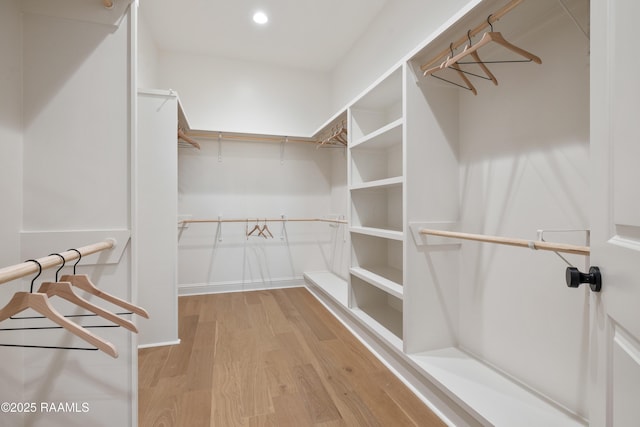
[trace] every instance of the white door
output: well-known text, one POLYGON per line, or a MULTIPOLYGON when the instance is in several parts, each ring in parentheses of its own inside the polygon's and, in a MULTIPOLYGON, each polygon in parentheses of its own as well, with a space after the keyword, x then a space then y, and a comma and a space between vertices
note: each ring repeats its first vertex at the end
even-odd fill
POLYGON ((640 13, 640 0, 591 0, 591 117, 592 195, 591 206, 592 240, 591 266, 599 266, 602 273, 602 290, 600 294, 592 293, 591 302, 592 323, 591 336, 591 385, 590 426, 640 427, 640 76, 640 57, 637 53, 640 42, 640 30, 636 24, 640 13))

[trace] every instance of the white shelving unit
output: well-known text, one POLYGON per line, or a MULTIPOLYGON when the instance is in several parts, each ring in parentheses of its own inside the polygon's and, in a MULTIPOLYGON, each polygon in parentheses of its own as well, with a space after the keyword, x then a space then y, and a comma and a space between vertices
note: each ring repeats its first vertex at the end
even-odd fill
POLYGON ((349 131, 350 139, 348 161, 349 166, 348 181, 350 200, 351 265, 350 272, 350 306, 353 314, 372 332, 396 349, 403 350, 403 338, 404 224, 404 158, 403 67, 399 67, 389 74, 353 104, 349 111, 349 131))
MULTIPOLYGON (((531 200, 547 200, 546 207, 581 190, 580 176, 557 168, 554 159, 562 158, 583 174, 588 137, 588 91, 588 40, 581 39, 555 0, 524 2, 499 23, 499 31, 542 57, 544 65, 491 63, 500 85, 472 79, 478 90, 478 97, 442 80, 424 76, 420 67, 506 3, 499 0, 473 0, 348 107, 349 142, 347 160, 348 213, 351 254, 348 272, 348 309, 335 311, 392 367, 444 413, 452 425, 588 426, 589 406, 581 390, 588 375, 587 364, 576 365, 574 356, 588 353, 588 341, 569 338, 584 336, 584 294, 568 293, 542 258, 527 257, 516 252, 441 239, 427 243, 409 232, 411 225, 427 223, 468 232, 498 227, 503 235, 519 235, 521 229, 535 230, 542 220, 570 224, 587 215, 583 205, 576 203, 565 209, 551 210, 532 205, 531 200), (538 266, 534 279, 508 274, 523 265, 538 266)), ((569 7, 586 23, 590 12, 585 2, 571 1, 569 7)), ((501 61, 508 52, 485 49, 482 57, 501 61)))

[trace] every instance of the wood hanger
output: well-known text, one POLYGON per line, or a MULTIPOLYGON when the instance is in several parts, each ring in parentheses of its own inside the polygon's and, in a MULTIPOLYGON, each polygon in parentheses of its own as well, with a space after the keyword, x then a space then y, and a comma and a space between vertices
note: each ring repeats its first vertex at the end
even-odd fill
POLYGON ((91 303, 78 295, 74 292, 69 282, 43 282, 37 293, 47 294, 45 295, 50 298, 54 296, 58 296, 95 314, 101 317, 125 328, 133 332, 138 333, 137 327, 131 322, 122 318, 115 314, 91 303))
POLYGON ((130 311, 142 317, 149 319, 149 314, 144 308, 137 306, 101 290, 93 284, 87 275, 75 275, 63 275, 60 280, 63 282, 68 282, 73 286, 113 304, 130 311))
POLYGON ((58 274, 65 265, 66 259, 60 254, 55 253, 49 255, 56 255, 60 257, 62 261, 62 266, 55 272, 56 282, 43 282, 37 292, 44 294, 49 298, 54 296, 58 296, 101 317, 127 329, 133 332, 137 333, 138 331, 135 325, 131 322, 118 316, 115 314, 91 303, 78 295, 74 292, 69 282, 58 282, 58 274))
MULTIPOLYGON (((472 51, 470 54, 475 61, 471 63, 477 64, 480 67, 487 77, 483 77, 478 75, 472 74, 478 77, 490 80, 497 86, 498 84, 497 80, 493 73, 489 70, 484 61, 483 62, 476 51, 472 51)), ((469 42, 465 47, 464 52, 472 46, 471 35, 471 30, 468 30, 467 35, 469 42)), ((449 58, 448 59, 444 62, 448 62, 449 58)))
POLYGON ((508 49, 529 60, 539 64, 542 63, 541 59, 535 55, 507 41, 500 32, 487 31, 479 42, 472 46, 467 48, 462 52, 448 59, 445 63, 445 67, 449 67, 458 62, 463 58, 475 52, 480 48, 492 42, 494 42, 508 49))
POLYGON ((0 310, 0 322, 29 308, 39 313, 70 332, 114 358, 118 358, 118 353, 115 347, 110 343, 93 334, 84 328, 68 320, 54 309, 49 302, 47 295, 42 293, 22 292, 16 292, 6 306, 0 310))
POLYGON ((71 285, 111 303, 145 318, 149 319, 149 314, 144 308, 137 306, 101 290, 93 284, 87 275, 76 274, 76 268, 82 258, 81 252, 76 249, 69 249, 69 251, 75 251, 79 256, 77 261, 73 266, 73 275, 63 275, 60 280, 62 282, 69 282, 71 285))
POLYGON ((268 228, 267 221, 265 218, 265 222, 259 234, 266 238, 267 238, 267 235, 263 233, 267 232, 272 239, 274 237, 268 228))
POLYGON ((475 61, 487 76, 497 87, 498 83, 498 82, 496 78, 481 59, 476 51, 472 52, 471 51, 471 55, 475 61))
POLYGON ((178 128, 178 132, 177 133, 178 139, 181 139, 198 149, 201 149, 200 144, 193 139, 187 136, 184 132, 182 128, 178 128))
POLYGON ((473 85, 462 70, 461 70, 457 64, 452 64, 451 66, 447 66, 448 61, 453 57, 453 44, 450 44, 451 57, 450 56, 438 66, 433 67, 427 70, 422 74, 425 76, 431 75, 434 77, 444 81, 468 90, 472 92, 475 95, 477 95, 477 91, 473 85), (446 68, 450 68, 455 70, 464 83, 464 85, 460 84, 444 78, 434 75, 435 72, 445 70, 446 68))
MULTIPOLYGON (((259 231, 257 232, 261 233, 260 226, 259 228, 258 220, 256 220, 256 223, 254 227, 251 231, 247 233, 247 237, 252 235, 255 231, 259 231)), ((248 226, 247 224, 247 228, 248 230, 248 226)))
POLYGON ((462 70, 461 70, 457 64, 453 64, 448 68, 453 68, 458 73, 460 77, 464 82, 469 90, 475 95, 477 95, 477 91, 471 82, 466 76, 462 70))

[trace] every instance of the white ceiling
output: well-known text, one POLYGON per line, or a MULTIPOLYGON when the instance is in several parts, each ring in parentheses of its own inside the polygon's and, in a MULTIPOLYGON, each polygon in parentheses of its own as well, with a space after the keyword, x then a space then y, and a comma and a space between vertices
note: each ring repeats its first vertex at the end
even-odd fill
POLYGON ((140 15, 149 28, 159 49, 248 60, 321 71, 331 71, 352 46, 388 0, 140 0, 140 15), (252 15, 257 9, 268 13, 269 21, 265 26, 259 26, 252 21, 252 15))

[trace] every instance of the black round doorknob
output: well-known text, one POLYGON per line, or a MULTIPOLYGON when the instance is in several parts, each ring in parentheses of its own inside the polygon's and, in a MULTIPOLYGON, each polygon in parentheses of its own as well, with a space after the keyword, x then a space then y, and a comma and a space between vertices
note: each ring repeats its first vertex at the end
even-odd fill
POLYGON ((573 267, 568 267, 566 270, 566 282, 568 287, 577 288, 583 283, 588 283, 590 287, 593 292, 600 292, 602 285, 602 280, 600 271, 598 267, 590 267, 589 273, 584 273, 580 272, 577 268, 573 267))

